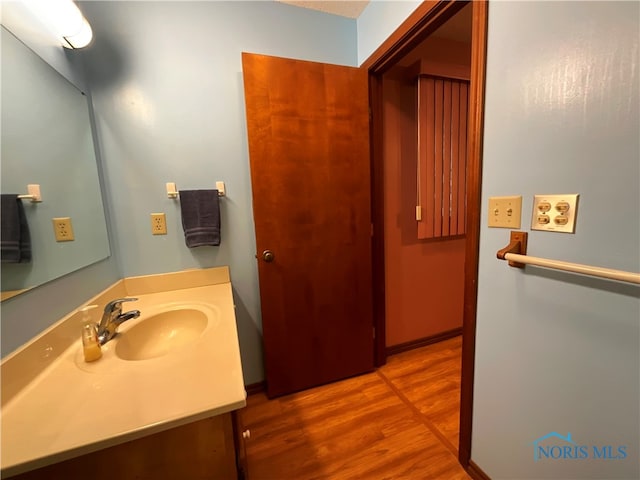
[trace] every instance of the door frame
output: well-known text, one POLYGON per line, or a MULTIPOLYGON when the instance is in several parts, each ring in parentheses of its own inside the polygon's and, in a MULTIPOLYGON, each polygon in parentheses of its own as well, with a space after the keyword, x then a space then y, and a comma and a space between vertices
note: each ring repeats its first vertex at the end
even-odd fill
MULTIPOLYGON (((476 478, 483 478, 483 473, 471 460, 471 445, 476 324, 481 200, 482 156, 488 6, 485 0, 473 0, 472 7, 471 74, 470 78, 467 161, 467 207, 462 342, 462 358, 460 420, 458 459, 461 465, 476 478)), ((373 289, 375 341, 375 363, 377 367, 386 363, 385 326, 384 209, 383 164, 384 160, 383 143, 383 108, 382 75, 401 58, 426 38, 468 3, 467 1, 444 0, 429 0, 422 3, 360 67, 368 70, 371 112, 371 189, 373 235, 372 242, 373 289)))

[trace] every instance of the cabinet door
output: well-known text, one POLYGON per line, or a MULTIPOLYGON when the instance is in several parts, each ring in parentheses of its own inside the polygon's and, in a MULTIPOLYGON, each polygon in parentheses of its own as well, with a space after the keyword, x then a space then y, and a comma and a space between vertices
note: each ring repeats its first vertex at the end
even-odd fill
POLYGON ((242 411, 234 411, 232 414, 232 420, 233 424, 237 471, 238 475, 238 480, 249 480, 249 473, 247 455, 247 449, 246 445, 249 440, 250 442, 250 430, 246 428, 242 419, 242 411))

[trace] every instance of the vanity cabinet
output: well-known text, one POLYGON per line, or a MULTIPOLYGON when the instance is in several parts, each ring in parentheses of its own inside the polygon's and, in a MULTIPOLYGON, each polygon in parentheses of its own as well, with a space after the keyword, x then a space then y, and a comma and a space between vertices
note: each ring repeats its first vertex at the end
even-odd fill
POLYGON ((121 324, 118 337, 104 345, 100 361, 84 363, 78 335, 81 313, 74 311, 1 365, 2 411, 0 454, 1 478, 81 480, 163 480, 238 480, 243 460, 237 461, 236 445, 241 445, 242 431, 238 431, 235 412, 247 405, 228 266, 209 269, 128 278, 126 285, 119 282, 87 303, 103 305, 116 298, 135 297, 142 316, 134 322, 121 324), (166 344, 164 335, 158 335, 158 317, 185 326, 193 325, 193 318, 197 319, 198 333, 184 345, 166 344), (144 327, 148 330, 136 349, 117 349, 122 345, 135 345, 134 329, 144 327), (43 351, 56 352, 44 369, 42 365, 43 351), (139 357, 135 354, 163 351, 157 356, 139 357), (159 350, 144 350, 149 345, 155 345, 159 350))
MULTIPOLYGON (((97 451, 11 477, 15 480, 65 480, 80 479, 103 480, 183 480, 235 480, 239 478, 237 467, 236 448, 238 434, 242 437, 236 426, 235 411, 208 418, 97 451)), ((101 428, 97 418, 95 428, 101 428)))

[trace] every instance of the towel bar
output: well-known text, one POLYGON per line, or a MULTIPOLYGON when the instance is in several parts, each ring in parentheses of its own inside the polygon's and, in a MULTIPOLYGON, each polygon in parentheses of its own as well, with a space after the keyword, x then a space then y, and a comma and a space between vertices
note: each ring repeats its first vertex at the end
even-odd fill
MULTIPOLYGON (((174 199, 178 198, 179 194, 177 190, 176 184, 173 182, 166 182, 166 189, 168 198, 174 199)), ((225 184, 223 181, 216 181, 216 188, 218 191, 218 196, 223 197, 226 195, 225 184)))
POLYGON ((28 193, 19 195, 16 197, 21 200, 29 200, 33 203, 38 203, 42 202, 42 199, 40 189, 40 184, 28 184, 27 187, 28 193))
POLYGON ((508 261, 510 266, 523 269, 525 265, 530 265, 582 274, 592 276, 631 283, 640 284, 640 273, 629 272, 625 271, 593 266, 573 263, 530 256, 526 255, 527 245, 527 232, 511 232, 510 244, 497 252, 497 258, 508 261))

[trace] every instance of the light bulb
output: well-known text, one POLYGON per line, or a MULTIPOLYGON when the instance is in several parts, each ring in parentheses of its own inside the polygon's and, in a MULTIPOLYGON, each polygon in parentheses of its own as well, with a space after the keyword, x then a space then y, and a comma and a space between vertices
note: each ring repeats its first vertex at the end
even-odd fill
POLYGON ((72 35, 65 35, 64 38, 67 42, 73 48, 82 48, 86 46, 91 42, 92 38, 92 30, 87 20, 83 16, 80 31, 72 35))
POLYGON ((72 0, 25 0, 24 3, 53 33, 65 40, 61 43, 68 48, 81 48, 89 44, 92 38, 92 32, 91 27, 78 8, 72 0))

